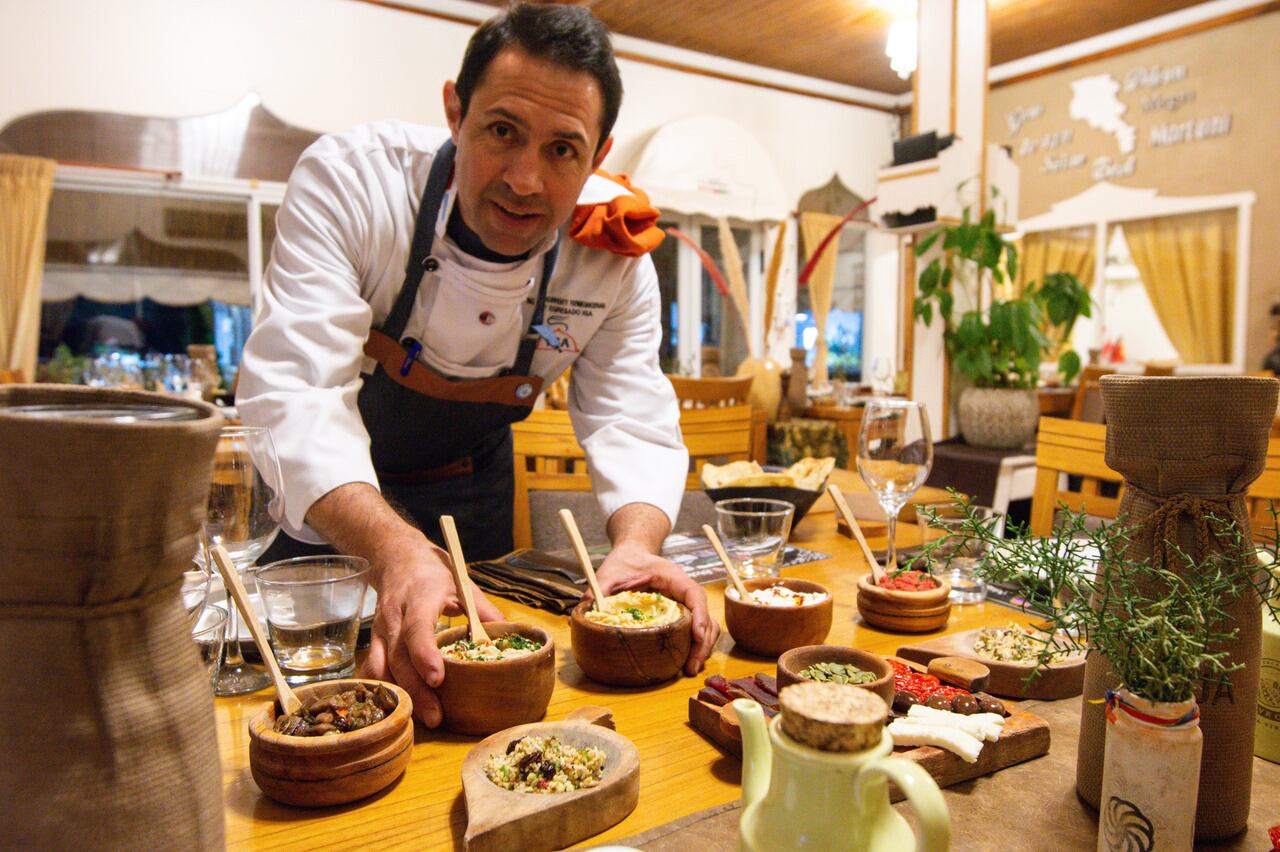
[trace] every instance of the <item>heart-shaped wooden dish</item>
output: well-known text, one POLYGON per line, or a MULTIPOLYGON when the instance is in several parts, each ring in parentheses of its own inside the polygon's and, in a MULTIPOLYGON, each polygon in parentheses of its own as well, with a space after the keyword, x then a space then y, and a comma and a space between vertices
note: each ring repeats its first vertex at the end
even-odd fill
POLYGON ((574 711, 563 721, 525 724, 493 734, 474 747, 462 763, 462 778, 468 816, 465 841, 468 852, 517 849, 527 852, 560 849, 604 831, 626 817, 637 805, 639 792, 639 754, 633 742, 612 730, 612 717, 604 708, 586 707, 574 711), (564 793, 539 794, 511 792, 490 781, 483 770, 490 755, 504 753, 510 743, 524 736, 554 736, 571 745, 599 747, 605 754, 604 775, 598 786, 564 793))

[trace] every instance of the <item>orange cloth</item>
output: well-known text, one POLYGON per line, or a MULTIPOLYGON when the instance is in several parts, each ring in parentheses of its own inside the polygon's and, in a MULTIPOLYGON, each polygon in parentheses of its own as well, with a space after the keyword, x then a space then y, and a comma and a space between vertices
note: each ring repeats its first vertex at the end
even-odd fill
POLYGON ((666 236, 657 224, 661 212, 651 206, 647 195, 641 190, 632 186, 625 175, 613 175, 598 169, 595 174, 613 182, 630 191, 631 195, 622 194, 604 203, 577 206, 570 222, 570 237, 589 248, 606 250, 622 256, 638 257, 655 250, 666 236))

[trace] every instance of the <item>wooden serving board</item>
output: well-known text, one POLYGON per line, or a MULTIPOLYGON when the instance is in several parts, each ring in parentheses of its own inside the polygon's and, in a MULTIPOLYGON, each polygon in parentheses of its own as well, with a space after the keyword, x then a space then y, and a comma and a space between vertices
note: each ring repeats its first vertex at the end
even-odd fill
POLYGON ((474 747, 464 760, 461 771, 468 818, 464 847, 470 852, 498 852, 509 849, 550 850, 565 848, 607 829, 624 819, 637 805, 639 793, 639 754, 633 742, 611 730, 614 722, 606 709, 586 706, 574 711, 563 722, 546 722, 521 725, 493 734, 474 747), (565 793, 547 794, 513 793, 491 782, 483 772, 488 756, 505 751, 509 743, 524 736, 555 736, 572 745, 600 747, 606 754, 603 778, 598 786, 565 793))
MULTIPOLYGON (((1050 729, 1046 721, 1029 712, 1020 712, 1007 718, 998 741, 985 743, 977 761, 971 765, 951 752, 928 746, 894 749, 894 755, 914 761, 927 771, 941 788, 991 773, 1045 754, 1050 749, 1050 729)), ((689 697, 689 717, 691 725, 723 750, 741 760, 742 746, 740 731, 736 730, 736 716, 729 705, 723 708, 689 697)), ((891 801, 899 801, 905 798, 895 785, 890 784, 891 801)))
POLYGON ((898 647, 897 655, 907 660, 927 665, 932 659, 942 656, 957 656, 975 659, 992 670, 986 691, 998 696, 1026 699, 1053 700, 1077 696, 1083 691, 1085 656, 1080 654, 1050 665, 1031 682, 1025 680, 1033 667, 1029 664, 996 661, 978 655, 972 648, 980 629, 974 629, 898 647))

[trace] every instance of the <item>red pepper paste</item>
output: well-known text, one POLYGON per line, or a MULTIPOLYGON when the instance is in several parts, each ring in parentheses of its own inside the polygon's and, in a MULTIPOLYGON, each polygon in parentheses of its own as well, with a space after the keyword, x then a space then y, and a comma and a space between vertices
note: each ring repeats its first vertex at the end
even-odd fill
POLYGON ((936 589, 940 586, 936 579, 921 571, 910 570, 882 576, 876 585, 884 589, 903 591, 924 591, 936 589))

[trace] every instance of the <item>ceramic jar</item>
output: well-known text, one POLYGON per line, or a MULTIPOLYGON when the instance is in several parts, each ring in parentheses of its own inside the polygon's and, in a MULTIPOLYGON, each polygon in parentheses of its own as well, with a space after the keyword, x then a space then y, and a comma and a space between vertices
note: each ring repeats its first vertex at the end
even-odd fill
POLYGON ((1132 850, 1160 850, 1164 852, 1191 852, 1194 842, 1202 740, 1196 702, 1151 702, 1122 689, 1108 695, 1103 775, 1097 852, 1128 852, 1132 850))

